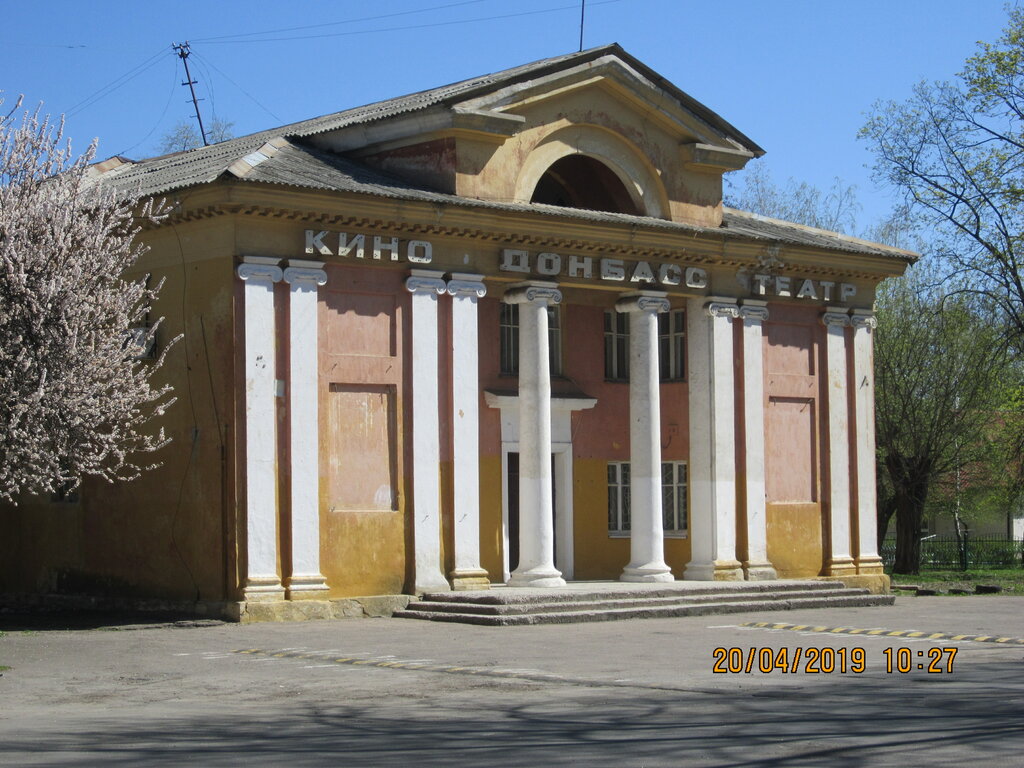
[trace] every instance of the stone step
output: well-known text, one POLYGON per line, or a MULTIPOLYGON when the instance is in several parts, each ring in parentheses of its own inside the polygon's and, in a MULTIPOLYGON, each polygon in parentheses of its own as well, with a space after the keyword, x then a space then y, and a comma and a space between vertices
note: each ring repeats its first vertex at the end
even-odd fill
POLYGON ((423 595, 422 601, 500 605, 518 603, 547 603, 629 599, 643 599, 700 595, 721 596, 737 594, 748 595, 754 600, 759 593, 797 592, 810 590, 817 591, 840 591, 846 589, 840 581, 796 580, 774 580, 776 581, 723 583, 718 581, 714 586, 691 586, 693 582, 687 582, 686 587, 645 585, 631 588, 625 583, 614 583, 614 587, 603 587, 598 583, 586 590, 536 589, 509 589, 501 587, 490 590, 428 593, 423 595))
POLYGON ((723 601, 655 606, 650 605, 637 607, 575 611, 560 611, 494 615, 425 610, 407 610, 395 612, 393 617, 494 626, 502 626, 577 623, 631 619, 697 616, 772 610, 792 610, 812 608, 832 608, 892 605, 895 597, 888 595, 874 595, 865 592, 861 594, 821 595, 810 597, 784 597, 773 600, 723 601))
POLYGON ((707 594, 677 593, 668 597, 637 597, 622 599, 597 599, 592 595, 580 596, 587 598, 573 601, 481 603, 476 601, 443 601, 436 599, 412 602, 406 609, 412 611, 431 611, 483 615, 515 615, 531 613, 574 612, 703 604, 708 603, 757 602, 820 597, 858 596, 868 593, 863 589, 804 589, 798 590, 763 592, 746 592, 707 594))

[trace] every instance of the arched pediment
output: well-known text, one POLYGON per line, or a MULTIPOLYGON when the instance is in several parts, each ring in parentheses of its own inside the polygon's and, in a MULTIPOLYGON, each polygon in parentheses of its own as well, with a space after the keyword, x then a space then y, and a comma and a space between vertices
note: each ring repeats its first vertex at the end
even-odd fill
POLYGON ((598 161, 612 172, 623 185, 639 215, 661 218, 669 218, 668 198, 657 172, 641 152, 623 138, 608 130, 597 126, 574 124, 551 133, 526 154, 516 177, 514 199, 518 202, 530 202, 539 183, 546 172, 560 160, 573 155, 582 155, 598 161))

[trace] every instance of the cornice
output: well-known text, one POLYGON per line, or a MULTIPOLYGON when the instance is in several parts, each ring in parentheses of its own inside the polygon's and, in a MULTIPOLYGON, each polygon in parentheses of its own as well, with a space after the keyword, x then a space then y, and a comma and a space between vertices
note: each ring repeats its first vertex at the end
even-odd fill
MULTIPOLYGON (((404 200, 349 193, 329 193, 236 181, 187 191, 164 219, 156 222, 140 222, 144 230, 226 216, 254 217, 298 224, 319 229, 377 231, 420 237, 460 238, 479 242, 617 258, 683 262, 706 267, 768 272, 760 263, 767 241, 713 230, 662 229, 655 224, 649 227, 632 222, 588 221, 539 212, 467 207, 423 201, 404 200), (352 201, 357 201, 361 214, 341 213, 352 210, 352 201)), ((904 263, 882 256, 813 248, 783 243, 783 273, 798 273, 809 277, 840 275, 872 282, 904 273, 904 263)))

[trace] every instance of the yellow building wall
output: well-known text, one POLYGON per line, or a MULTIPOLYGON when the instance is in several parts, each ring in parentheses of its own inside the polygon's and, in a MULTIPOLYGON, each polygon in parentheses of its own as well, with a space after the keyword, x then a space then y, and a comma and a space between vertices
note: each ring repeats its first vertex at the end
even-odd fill
POLYGON ((18 506, 0 505, 0 593, 50 592, 153 597, 180 600, 221 600, 230 592, 233 580, 231 552, 224 547, 233 527, 230 498, 222 478, 227 477, 231 455, 232 391, 232 226, 223 219, 210 219, 144 233, 153 250, 142 258, 128 277, 151 273, 151 284, 165 281, 150 318, 165 317, 157 336, 158 351, 181 333, 187 337, 174 343, 154 383, 170 382, 176 402, 161 416, 151 422, 152 429, 163 428, 171 443, 154 454, 138 457, 142 464, 161 463, 132 482, 108 483, 85 478, 76 503, 54 502, 42 497, 24 497, 18 506))

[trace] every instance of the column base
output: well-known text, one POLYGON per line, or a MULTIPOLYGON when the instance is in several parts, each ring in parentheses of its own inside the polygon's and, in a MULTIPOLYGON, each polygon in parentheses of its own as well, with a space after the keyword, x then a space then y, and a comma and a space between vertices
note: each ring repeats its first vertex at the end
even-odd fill
POLYGON ((743 568, 745 575, 747 581, 761 581, 776 580, 778 576, 776 571, 770 562, 766 561, 750 561, 743 564, 743 568))
POLYGON ((740 561, 715 561, 711 563, 689 563, 683 575, 683 580, 702 581, 744 581, 744 575, 740 561))
POLYGON ((831 576, 837 576, 854 575, 858 572, 856 566, 852 557, 839 557, 837 558, 832 558, 829 562, 826 569, 826 575, 831 576))
POLYGON ((243 599, 247 602, 266 602, 283 600, 285 596, 285 590, 277 576, 267 576, 263 577, 249 577, 243 591, 243 599))
POLYGON ((858 574, 879 574, 884 573, 884 568, 882 560, 879 556, 875 555, 856 559, 856 569, 858 574))
POLYGON ((451 585, 439 571, 432 574, 427 574, 417 575, 414 592, 419 595, 426 593, 441 592, 446 592, 451 591, 451 585))
POLYGON ((328 588, 325 577, 321 574, 301 574, 292 576, 287 579, 286 596, 288 600, 323 600, 327 599, 328 588))
POLYGON ((676 579, 668 566, 664 564, 656 564, 637 567, 627 566, 618 579, 623 582, 642 583, 672 582, 676 579))
POLYGON ((511 574, 507 584, 511 587, 528 587, 549 588, 566 586, 566 582, 559 571, 552 567, 541 566, 523 571, 518 569, 511 574))
POLYGON ((457 569, 450 572, 450 577, 453 590, 457 591, 478 590, 490 589, 490 583, 487 571, 480 569, 457 569))

